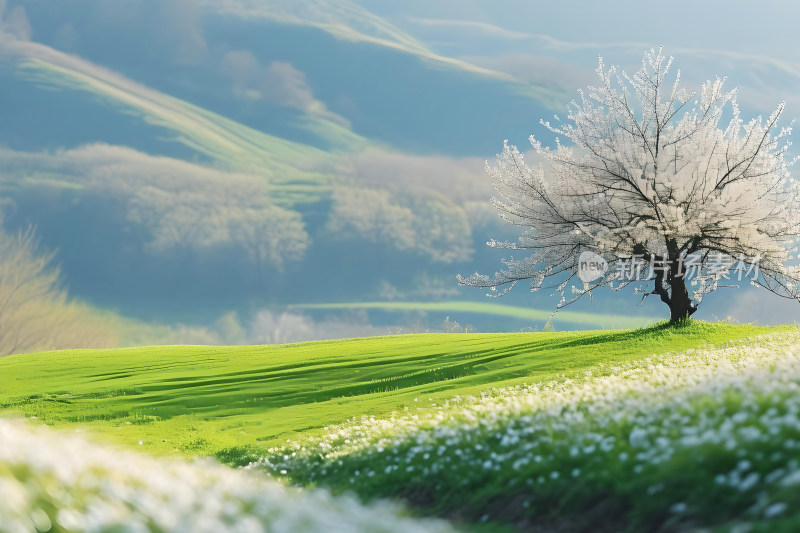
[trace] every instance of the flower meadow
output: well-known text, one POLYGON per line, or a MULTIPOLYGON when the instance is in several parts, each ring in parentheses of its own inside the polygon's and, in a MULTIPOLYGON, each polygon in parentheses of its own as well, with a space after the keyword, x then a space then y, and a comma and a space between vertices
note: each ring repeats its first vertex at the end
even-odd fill
POLYGON ((329 430, 323 437, 289 443, 251 466, 302 485, 321 485, 357 493, 366 498, 401 497, 432 513, 475 521, 503 521, 527 530, 606 531, 681 531, 707 527, 733 531, 800 531, 800 332, 784 331, 717 346, 651 356, 643 361, 601 365, 580 376, 563 377, 544 383, 491 390, 479 396, 457 397, 450 401, 395 413, 390 419, 359 418, 329 430))
POLYGON ((24 533, 40 531, 67 532, 272 532, 276 533, 331 532, 416 532, 423 533, 452 531, 445 522, 428 520, 422 521, 402 516, 397 506, 381 502, 365 507, 351 497, 334 497, 322 490, 306 491, 285 488, 276 482, 256 473, 232 469, 209 462, 189 462, 154 458, 133 452, 124 452, 90 443, 78 437, 41 429, 33 430, 21 423, 0 420, 0 533, 24 533))

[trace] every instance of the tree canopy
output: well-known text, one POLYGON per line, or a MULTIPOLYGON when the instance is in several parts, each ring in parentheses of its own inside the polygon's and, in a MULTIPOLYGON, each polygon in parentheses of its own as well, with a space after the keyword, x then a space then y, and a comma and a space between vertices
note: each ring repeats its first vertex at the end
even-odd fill
POLYGON ((668 79, 672 61, 659 50, 645 53, 641 68, 632 76, 600 60, 597 70, 599 84, 577 92, 579 97, 569 105, 567 119, 541 123, 557 135, 555 147, 547 147, 531 135, 534 165, 527 165, 525 155, 506 141, 494 167, 486 166, 497 193, 492 201, 505 220, 524 229, 516 242, 489 241, 491 247, 530 253, 502 260, 506 267, 492 276, 477 274, 458 278, 463 285, 489 288, 501 295, 521 280, 530 280, 532 290, 540 289, 549 278, 562 296, 558 309, 605 284, 617 290, 632 284, 643 296, 656 295, 669 307, 672 321, 692 315, 706 294, 732 282, 745 281, 797 300, 800 269, 795 263, 800 225, 800 187, 787 170, 794 161, 787 157, 791 128, 778 126, 785 104, 781 104, 765 119, 761 116, 745 122, 737 105, 736 89, 725 90, 723 77, 704 82, 698 92, 690 92, 680 84, 680 73, 668 79))

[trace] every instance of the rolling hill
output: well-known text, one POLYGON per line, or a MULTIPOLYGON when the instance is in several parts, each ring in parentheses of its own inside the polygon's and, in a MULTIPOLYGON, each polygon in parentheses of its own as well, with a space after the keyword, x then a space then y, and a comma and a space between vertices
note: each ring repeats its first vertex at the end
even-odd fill
MULTIPOLYGON (((790 531, 796 524, 797 464, 797 328, 737 326, 696 322, 680 327, 660 325, 645 329, 602 332, 410 335, 261 347, 157 347, 120 350, 82 350, 15 355, 0 360, 0 416, 25 416, 29 425, 45 424, 57 430, 81 430, 86 438, 156 455, 213 456, 299 485, 358 493, 363 499, 402 498, 420 512, 482 525, 487 530, 537 531, 542 527, 562 527, 571 531, 642 530, 684 531, 689 527, 748 527, 758 531, 790 531)), ((28 438, 1 422, 0 429, 18 440, 28 438)), ((132 473, 120 467, 114 479, 128 479, 132 473)), ((39 480, 37 466, 25 474, 39 480)))
MULTIPOLYGON (((155 4, 133 0, 117 11, 96 0, 74 0, 63 3, 9 0, 0 38, 0 192, 7 229, 36 226, 43 250, 53 250, 71 296, 140 321, 208 325, 233 310, 248 324, 259 310, 318 302, 380 301, 390 290, 393 300, 420 301, 479 299, 481 294, 458 292, 455 274, 495 268, 496 257, 476 254, 488 237, 513 238, 513 230, 501 226, 488 201, 492 191, 482 167, 504 138, 524 139, 548 112, 554 96, 502 74, 442 56, 357 4, 317 1, 292 3, 243 1, 155 4), (12 25, 10 13, 22 13, 27 24, 12 25)), ((469 320, 482 331, 506 328, 495 316, 480 313, 469 320)), ((547 310, 555 306, 548 294, 510 301, 547 310)), ((513 322, 513 329, 542 325, 547 319, 513 322)), ((435 324, 445 317, 427 312, 435 324)), ((599 311, 616 307, 609 301, 599 311)))
POLYGON ((54 426, 77 426, 95 429, 99 438, 135 447, 143 439, 145 450, 157 453, 210 454, 226 458, 234 447, 247 456, 301 434, 312 434, 357 415, 384 416, 403 409, 467 394, 475 394, 487 388, 543 381, 559 376, 575 376, 602 364, 640 359, 657 352, 684 349, 757 335, 771 328, 703 323, 685 332, 657 326, 642 330, 501 334, 436 334, 404 335, 271 346, 209 347, 186 346, 133 348, 118 350, 72 350, 18 355, 0 359, 0 407, 5 414, 17 413, 54 426))

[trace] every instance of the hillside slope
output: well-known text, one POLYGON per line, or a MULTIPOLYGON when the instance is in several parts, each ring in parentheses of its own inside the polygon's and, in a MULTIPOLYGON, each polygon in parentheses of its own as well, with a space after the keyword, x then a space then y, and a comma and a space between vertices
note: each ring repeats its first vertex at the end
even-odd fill
POLYGON ((749 337, 775 328, 698 323, 683 331, 658 325, 638 331, 496 334, 420 334, 271 346, 212 347, 189 346, 137 348, 117 350, 80 350, 18 355, 0 359, 0 415, 23 415, 57 427, 83 427, 103 439, 143 449, 156 454, 215 455, 224 461, 241 463, 260 456, 265 450, 290 438, 320 434, 327 427, 360 415, 385 417, 396 411, 414 410, 461 395, 476 394, 487 389, 579 376, 598 365, 642 359, 654 353, 685 349, 749 337))
POLYGON ((696 349, 659 352, 639 361, 610 361, 571 378, 562 377, 520 386, 495 388, 479 395, 458 397, 417 413, 399 413, 389 418, 358 417, 319 436, 285 443, 251 466, 302 485, 325 486, 340 491, 355 492, 367 499, 386 497, 402 498, 430 513, 478 522, 513 524, 515 530, 531 532, 559 531, 579 533, 660 531, 792 532, 800 527, 800 403, 797 392, 800 382, 800 332, 797 328, 772 329, 759 336, 696 349))

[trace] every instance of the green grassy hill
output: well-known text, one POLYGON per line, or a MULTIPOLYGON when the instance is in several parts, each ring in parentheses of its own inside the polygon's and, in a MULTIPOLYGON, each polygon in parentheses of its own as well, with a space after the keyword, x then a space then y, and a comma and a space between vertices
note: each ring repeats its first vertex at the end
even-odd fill
POLYGON ((606 364, 593 365, 580 375, 566 375, 518 386, 492 388, 478 395, 457 397, 418 412, 399 412, 390 418, 358 417, 317 437, 286 442, 252 467, 303 486, 322 486, 368 498, 402 498, 428 513, 486 525, 490 532, 512 524, 515 531, 621 532, 660 531, 791 532, 800 529, 800 362, 800 332, 795 328, 765 330, 758 336, 695 349, 668 351, 675 343, 664 343, 664 350, 643 359, 625 361, 611 356, 606 364))
POLYGON ((747 337, 775 329, 700 323, 681 331, 658 326, 642 330, 499 334, 421 334, 272 346, 215 347, 195 346, 154 347, 107 350, 76 350, 20 355, 0 359, 0 416, 24 415, 56 427, 82 427, 96 433, 98 438, 158 454, 215 455, 224 461, 241 464, 286 440, 320 434, 325 428, 359 415, 388 416, 393 412, 434 404, 458 395, 473 394, 494 387, 510 386, 579 375, 604 363, 639 360, 654 353, 685 349, 747 337))
POLYGON ((293 484, 355 494, 366 500, 393 498, 412 504, 417 512, 455 520, 468 530, 487 531, 797 531, 800 505, 800 358, 796 350, 800 337, 797 327, 762 327, 694 322, 678 328, 662 324, 636 330, 501 334, 421 334, 271 346, 221 347, 188 346, 46 352, 0 358, 0 419, 23 415, 32 426, 42 422, 57 429, 81 431, 92 439, 158 455, 213 456, 293 484))

